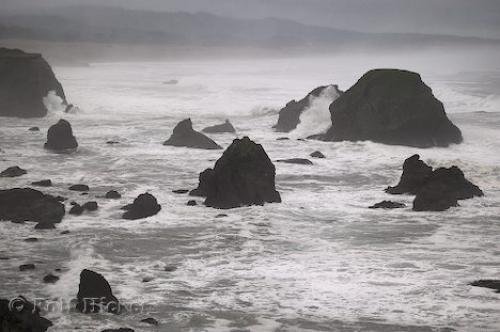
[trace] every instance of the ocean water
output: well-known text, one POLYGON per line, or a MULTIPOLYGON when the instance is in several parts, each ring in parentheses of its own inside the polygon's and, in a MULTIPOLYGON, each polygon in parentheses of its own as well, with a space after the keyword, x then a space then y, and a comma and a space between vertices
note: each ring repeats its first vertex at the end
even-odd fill
POLYGON ((23 225, 0 221, 0 257, 11 258, 0 262, 0 298, 13 298, 20 294, 33 298, 68 301, 77 295, 80 270, 88 268, 105 275, 118 299, 127 304, 136 304, 135 310, 120 316, 106 315, 89 316, 54 308, 43 313, 56 324, 49 331, 99 331, 107 327, 130 327, 138 331, 499 331, 500 295, 490 290, 468 286, 473 279, 500 278, 500 68, 495 61, 497 52, 435 52, 428 54, 334 56, 330 57, 244 60, 176 61, 149 63, 93 63, 86 67, 54 67, 70 101, 79 108, 70 114, 63 114, 54 95, 46 98, 50 113, 45 119, 0 118, 0 169, 17 164, 29 172, 24 177, 0 179, 0 188, 23 187, 36 180, 50 178, 55 185, 42 191, 80 202, 98 200, 99 210, 79 217, 67 215, 56 231, 35 231, 30 223, 23 225), (368 69, 376 67, 396 67, 418 70, 444 104, 450 118, 463 131, 464 143, 446 148, 421 149, 364 142, 331 143, 295 140, 324 130, 324 100, 318 98, 298 129, 288 135, 272 131, 279 108, 291 99, 299 99, 318 85, 336 84, 345 91, 368 69), (230 118, 238 133, 210 135, 217 142, 226 148, 234 138, 246 135, 263 145, 272 160, 307 156, 318 149, 328 157, 308 166, 276 163, 276 184, 284 203, 225 210, 227 217, 215 218, 221 211, 200 206, 187 207, 188 196, 172 194, 171 190, 196 187, 200 171, 212 166, 223 151, 208 151, 162 146, 177 122, 191 116, 196 130, 230 118), (460 202, 460 207, 437 213, 411 211, 412 196, 387 196, 382 189, 398 182, 404 159, 417 152, 432 167, 458 165, 470 180, 482 188, 486 196, 460 202), (80 145, 77 153, 69 155, 54 154, 43 149, 47 128, 62 117, 70 121, 80 145), (163 209, 153 217, 135 221, 122 221, 120 208, 146 190, 156 196, 163 209), (407 203, 407 208, 390 211, 371 210, 366 207, 387 198, 407 203), (87 183, 92 189, 87 197, 66 189, 74 183, 87 183), (124 194, 121 200, 106 200, 99 197, 112 188, 124 194), (55 285, 43 284, 42 277, 51 272, 61 277, 55 285), (153 316, 161 322, 157 328, 142 324, 138 320, 153 316), (35 271, 18 272, 19 264, 36 263, 35 271), (28 132, 30 126, 40 126, 41 132, 28 132), (23 241, 35 235, 39 242, 23 241), (59 235, 61 230, 71 230, 68 235, 59 235), (121 143, 113 145, 106 144, 110 139, 121 143), (178 84, 163 84, 175 78, 178 84), (276 141, 283 135, 293 139, 276 141))

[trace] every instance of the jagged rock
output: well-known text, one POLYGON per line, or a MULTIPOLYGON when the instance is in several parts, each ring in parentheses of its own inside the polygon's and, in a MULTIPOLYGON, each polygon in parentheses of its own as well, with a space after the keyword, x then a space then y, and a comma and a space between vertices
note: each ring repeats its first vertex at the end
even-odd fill
POLYGON ((377 203, 369 207, 371 209, 377 209, 381 208, 384 209, 390 209, 403 208, 407 206, 403 203, 395 202, 384 200, 384 201, 377 203))
POLYGON ((418 190, 422 187, 432 173, 432 167, 428 165, 420 159, 420 155, 416 154, 404 160, 403 168, 403 172, 400 180, 397 186, 393 187, 389 187, 385 189, 386 192, 392 194, 416 194, 418 190))
POLYGON ((10 300, 6 299, 0 299, 0 331, 5 332, 45 332, 53 323, 49 320, 40 316, 40 309, 21 295, 15 299, 10 300))
POLYGON ((18 177, 28 173, 27 172, 27 171, 17 166, 11 166, 13 167, 9 167, 0 173, 0 177, 18 177))
POLYGON ((293 158, 289 159, 283 159, 277 160, 277 162, 293 164, 308 165, 313 165, 313 164, 310 160, 302 158, 293 158))
POLYGON ((207 127, 203 129, 202 128, 202 132, 209 133, 235 133, 236 131, 232 124, 231 124, 229 120, 226 119, 224 123, 222 124, 207 127))
POLYGON ((43 98, 47 96, 51 90, 66 103, 65 95, 62 87, 56 78, 49 64, 44 60, 40 54, 36 54, 26 53, 17 49, 0 48, 0 116, 9 116, 26 118, 33 117, 42 117, 47 114, 47 110, 43 102, 43 98))
POLYGON ((78 146, 77 140, 73 134, 72 128, 69 122, 63 119, 61 119, 55 124, 50 127, 47 133, 47 141, 44 147, 47 149, 58 151, 70 151, 75 150, 78 146))
POLYGON ((190 200, 187 202, 187 206, 196 206, 197 204, 198 203, 194 200, 190 200))
POLYGON ((34 270, 35 268, 35 264, 30 263, 28 264, 24 264, 19 266, 19 271, 23 271, 34 270))
POLYGON ((443 211, 451 207, 458 205, 458 200, 469 199, 477 196, 479 197, 484 195, 480 188, 465 179, 463 172, 457 166, 453 166, 449 168, 438 168, 431 174, 424 184, 418 191, 413 203, 413 211, 443 211))
POLYGON ((64 205, 59 202, 52 196, 43 194, 42 192, 29 188, 13 188, 15 189, 0 190, 0 220, 21 221, 31 221, 41 223, 60 223, 65 213, 64 205))
POLYGON ((50 179, 46 179, 46 180, 37 181, 30 183, 35 186, 46 187, 51 187, 52 185, 52 183, 50 179))
POLYGON ((46 275, 43 279, 43 282, 46 283, 52 283, 50 284, 56 283, 59 279, 59 277, 52 274, 50 274, 46 275))
POLYGON ((80 275, 80 282, 77 297, 77 302, 76 309, 83 313, 97 313, 101 311, 101 309, 106 312, 116 314, 120 313, 120 305, 118 300, 112 293, 111 287, 105 278, 100 274, 84 268, 80 275))
POLYGON ((108 191, 105 195, 105 198, 110 199, 117 199, 121 198, 121 194, 114 190, 112 190, 108 191))
POLYGON ((90 190, 89 186, 84 184, 77 184, 70 186, 68 189, 72 191, 78 191, 85 192, 90 190))
POLYGON ((133 203, 123 207, 122 209, 126 210, 122 217, 124 219, 134 220, 139 219, 146 218, 157 214, 161 209, 161 205, 158 204, 156 198, 152 195, 148 193, 144 193, 139 195, 134 201, 133 203))
POLYGON ((209 168, 200 173, 199 178, 199 184, 197 188, 190 191, 189 195, 192 196, 206 197, 209 187, 212 186, 212 181, 214 173, 213 169, 209 168))
POLYGON ((280 194, 275 190, 275 167, 267 155, 262 146, 251 141, 247 136, 242 139, 235 139, 231 145, 225 150, 221 158, 218 159, 213 170, 207 173, 204 185, 207 193, 205 203, 206 206, 225 209, 251 205, 261 205, 265 203, 281 202, 280 194))
POLYGON ((413 146, 419 147, 448 146, 449 144, 462 142, 462 135, 459 129, 448 119, 442 103, 433 95, 432 91, 421 79, 420 75, 409 71, 393 69, 376 69, 368 72, 359 79, 357 83, 333 102, 330 107, 332 125, 328 132, 319 138, 328 141, 360 141, 367 140, 380 143, 413 146))
POLYGON ((32 131, 40 131, 39 127, 35 126, 33 127, 31 127, 27 130, 32 131))
POLYGON ((142 319, 140 322, 155 326, 157 326, 159 324, 157 320, 151 317, 145 319, 142 319))
POLYGON ((478 280, 471 283, 470 284, 471 286, 488 288, 492 289, 496 291, 496 293, 500 293, 500 280, 489 279, 486 279, 482 280, 478 280))
POLYGON ((310 156, 314 158, 316 158, 323 159, 327 157, 322 153, 320 151, 316 151, 310 154, 310 156))
POLYGON ((277 124, 273 128, 280 132, 289 132, 293 130, 297 127, 300 122, 300 116, 302 112, 311 106, 311 98, 318 97, 322 94, 325 90, 330 89, 335 92, 331 94, 331 98, 332 102, 336 98, 342 94, 337 85, 329 85, 327 86, 321 86, 313 90, 309 93, 302 99, 298 101, 293 100, 287 103, 286 106, 279 111, 279 116, 277 124))
POLYGON ((196 131, 192 128, 192 124, 191 119, 185 119, 177 124, 173 131, 172 135, 168 140, 164 142, 164 145, 183 147, 195 148, 204 149, 221 149, 221 147, 211 139, 201 133, 196 131))

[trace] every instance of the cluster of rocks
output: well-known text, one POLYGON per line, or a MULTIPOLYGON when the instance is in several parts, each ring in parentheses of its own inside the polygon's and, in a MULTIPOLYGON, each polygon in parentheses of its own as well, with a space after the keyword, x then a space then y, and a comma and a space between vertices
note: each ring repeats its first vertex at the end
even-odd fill
POLYGON ((451 207, 458 206, 458 201, 475 197, 479 197, 484 195, 480 188, 466 179, 463 173, 456 165, 449 168, 440 168, 433 170, 431 167, 421 160, 419 155, 414 155, 405 160, 403 167, 403 173, 397 186, 386 188, 386 192, 390 194, 409 194, 416 195, 413 204, 413 210, 418 211, 443 211, 451 207))

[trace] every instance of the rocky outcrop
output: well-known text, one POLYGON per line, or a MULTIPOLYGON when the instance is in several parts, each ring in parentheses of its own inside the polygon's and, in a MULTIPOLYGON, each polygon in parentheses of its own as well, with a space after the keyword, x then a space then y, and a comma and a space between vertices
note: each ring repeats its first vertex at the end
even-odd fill
POLYGON ((158 204, 156 198, 152 195, 148 193, 144 193, 139 195, 134 201, 133 203, 125 206, 122 209, 126 210, 122 217, 124 219, 134 220, 139 219, 146 218, 157 214, 161 209, 161 205, 158 204))
POLYGON ((438 168, 432 173, 421 188, 417 192, 413 205, 413 210, 418 211, 443 211, 451 207, 458 205, 458 200, 469 199, 475 197, 479 197, 484 195, 480 189, 465 178, 463 173, 456 165, 449 168, 438 168))
POLYGON ((385 189, 386 192, 392 194, 416 194, 426 181, 432 173, 432 167, 428 165, 420 159, 420 155, 416 154, 404 160, 403 168, 403 172, 400 180, 398 184, 393 187, 389 187, 385 189))
POLYGON ((22 169, 18 166, 13 166, 6 169, 0 173, 0 177, 18 177, 27 174, 27 171, 23 169, 22 169))
POLYGON ((313 165, 313 164, 310 160, 303 158, 293 158, 289 159, 283 159, 277 160, 277 162, 293 164, 306 165, 313 165))
POLYGON ((117 314, 120 314, 120 305, 118 300, 112 293, 111 287, 105 278, 100 274, 84 268, 80 275, 80 280, 79 289, 77 295, 77 302, 76 309, 83 313, 97 313, 101 311, 117 314))
POLYGON ((208 168, 199 174, 199 183, 197 188, 190 191, 188 195, 193 196, 206 197, 209 189, 212 185, 212 181, 214 174, 214 170, 210 168, 208 168))
POLYGON ((207 127, 203 129, 202 128, 202 132, 209 133, 235 133, 236 131, 232 124, 231 124, 229 120, 226 119, 224 123, 222 124, 207 127))
POLYGON ((342 94, 336 85, 330 85, 326 86, 322 86, 318 87, 310 92, 302 99, 298 101, 293 100, 287 103, 286 106, 279 111, 279 116, 277 124, 273 128, 280 132, 289 132, 293 130, 297 127, 300 122, 300 116, 302 112, 311 106, 311 99, 320 96, 325 90, 330 89, 335 92, 331 94, 331 98, 332 102, 336 98, 342 94))
POLYGON ((185 119, 177 124, 173 131, 172 135, 168 140, 164 142, 164 145, 181 147, 185 147, 203 149, 221 149, 221 147, 211 139, 203 134, 194 130, 192 126, 191 119, 185 119))
POLYGON ((47 110, 44 104, 43 99, 51 90, 66 103, 65 95, 62 87, 56 78, 49 64, 44 60, 40 54, 36 54, 26 53, 20 50, 14 49, 0 48, 0 116, 9 116, 26 118, 35 117, 42 117, 47 114, 47 110))
POLYGON ((384 201, 377 203, 369 207, 371 209, 390 209, 403 208, 407 206, 403 203, 395 202, 384 200, 384 201))
POLYGON ((478 280, 471 283, 470 284, 471 286, 488 288, 492 289, 496 291, 496 293, 500 293, 500 280, 488 279, 484 279, 482 280, 478 280))
POLYGON ((70 150, 75 150, 78 146, 77 140, 73 135, 72 128, 69 122, 61 118, 58 123, 50 127, 47 133, 47 141, 45 144, 45 148, 47 149, 59 151, 70 150))
POLYGON ((314 158, 323 159, 327 157, 321 152, 319 151, 315 151, 309 155, 314 158))
POLYGON ((281 202, 280 194, 275 190, 275 167, 264 150, 262 146, 251 141, 247 136, 242 139, 235 139, 231 145, 225 150, 221 158, 216 161, 214 169, 210 170, 205 170, 200 177, 200 188, 206 195, 205 205, 211 207, 225 209, 253 205, 262 205, 266 203, 281 202))
POLYGON ((53 325, 52 322, 45 318, 40 316, 40 309, 20 295, 18 298, 10 300, 6 299, 0 299, 0 331, 5 332, 45 332, 49 327, 53 325))
POLYGON ((367 140, 380 143, 421 147, 446 146, 450 144, 462 142, 462 135, 459 129, 448 119, 442 103, 433 95, 432 91, 421 79, 419 74, 403 70, 391 69, 376 69, 368 72, 359 79, 357 83, 333 102, 330 107, 332 125, 328 132, 319 138, 328 141, 360 141, 367 140))
POLYGON ((8 220, 16 222, 29 221, 45 224, 60 223, 65 213, 64 205, 51 196, 30 188, 13 188, 15 189, 0 190, 0 220, 8 220))

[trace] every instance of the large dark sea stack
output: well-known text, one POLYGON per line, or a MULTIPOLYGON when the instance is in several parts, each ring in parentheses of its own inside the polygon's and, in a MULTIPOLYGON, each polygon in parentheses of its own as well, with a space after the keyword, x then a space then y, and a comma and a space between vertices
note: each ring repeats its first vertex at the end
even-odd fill
POLYGON ((73 150, 77 148, 78 144, 76 139, 73 135, 72 128, 69 122, 61 118, 58 123, 50 127, 47 133, 47 141, 45 144, 45 148, 58 151, 67 150, 73 150))
POLYGON ((0 48, 0 116, 10 116, 27 118, 32 117, 42 117, 47 114, 47 110, 43 102, 43 98, 46 97, 49 91, 54 91, 66 103, 65 95, 62 87, 56 78, 49 64, 44 60, 40 54, 31 54, 15 49, 0 48))
POLYGON ((386 188, 385 192, 392 194, 416 194, 423 185, 427 180, 432 173, 432 167, 428 165, 420 159, 420 155, 416 154, 404 160, 403 168, 403 172, 400 180, 398 184, 394 187, 390 187, 386 188))
POLYGON ((202 132, 209 133, 235 133, 236 131, 234 127, 230 122, 230 121, 226 119, 224 123, 217 125, 207 127, 203 129, 202 128, 202 132))
POLYGON ((112 293, 111 287, 105 278, 100 274, 84 268, 80 275, 80 280, 79 289, 77 295, 77 302, 76 309, 83 313, 97 313, 101 311, 117 314, 120 313, 120 305, 118 300, 112 293))
POLYGON ((327 141, 358 141, 367 140, 380 143, 420 147, 447 146, 452 143, 462 143, 462 135, 459 129, 448 119, 442 103, 433 95, 432 91, 421 79, 420 75, 409 71, 393 69, 376 69, 368 72, 360 78, 358 82, 333 102, 330 107, 332 126, 322 138, 327 141))
POLYGON ((65 206, 50 195, 46 195, 39 191, 29 188, 13 188, 15 189, 0 190, 0 220, 8 220, 16 222, 30 221, 45 224, 52 224, 60 222, 65 214, 65 206))
POLYGON ((262 205, 265 203, 281 202, 280 194, 275 190, 275 167, 261 145, 253 142, 247 136, 242 139, 235 139, 231 145, 225 150, 221 158, 218 159, 212 172, 206 173, 207 177, 205 185, 206 187, 206 196, 205 205, 211 207, 225 209, 253 205, 262 205))
POLYGON ((194 130, 192 126, 191 119, 185 119, 177 124, 173 131, 172 135, 168 140, 164 142, 164 145, 204 149, 221 149, 221 147, 211 139, 203 134, 194 130))
POLYGON ((161 205, 158 204, 156 198, 152 195, 148 193, 144 193, 139 195, 138 197, 134 199, 133 203, 125 206, 122 209, 126 210, 122 217, 123 219, 133 220, 145 218, 155 215, 161 210, 161 205))
POLYGON ((333 90, 337 93, 332 96, 332 100, 338 96, 342 94, 336 85, 330 85, 326 86, 322 86, 318 87, 310 92, 302 99, 298 101, 293 100, 287 103, 286 106, 279 111, 279 116, 277 124, 273 128, 280 132, 289 132, 293 130, 297 127, 300 122, 300 116, 304 110, 308 108, 311 104, 311 98, 318 97, 328 88, 335 89, 333 90))
POLYGON ((45 332, 49 327, 53 325, 52 322, 47 319, 40 316, 40 309, 20 295, 17 299, 0 299, 0 332, 45 332))
POLYGON ((449 168, 438 168, 432 173, 421 188, 417 192, 413 205, 413 210, 418 211, 443 211, 453 206, 458 206, 458 200, 469 199, 477 196, 479 197, 484 195, 480 188, 473 184, 465 178, 463 173, 456 165, 449 168))

